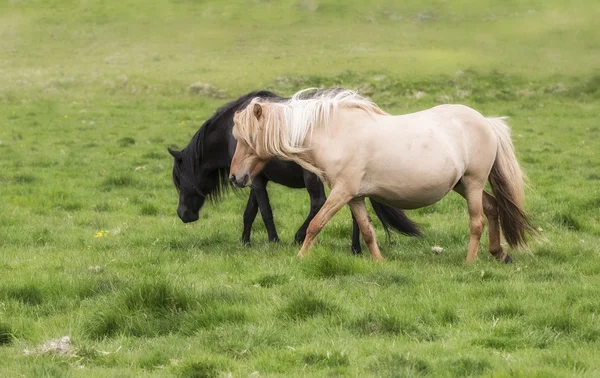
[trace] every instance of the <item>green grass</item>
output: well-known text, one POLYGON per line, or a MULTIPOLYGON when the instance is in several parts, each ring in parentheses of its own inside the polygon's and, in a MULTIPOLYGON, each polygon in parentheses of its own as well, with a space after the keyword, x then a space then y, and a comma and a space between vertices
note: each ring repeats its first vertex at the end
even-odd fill
POLYGON ((599 9, 593 1, 423 2, 295 1, 52 1, 9 1, 0 5, 0 342, 1 376, 170 376, 193 377, 242 376, 541 376, 599 376, 600 304, 600 130, 597 110, 600 105, 600 54, 599 9), (351 218, 346 208, 326 226, 311 257, 299 262, 291 240, 309 210, 306 192, 270 185, 269 190, 281 244, 269 244, 263 223, 257 218, 250 248, 239 243, 247 191, 228 194, 221 203, 204 205, 199 222, 183 225, 175 214, 177 195, 171 181, 171 159, 166 147, 182 147, 221 103, 254 89, 271 89, 287 95, 307 86, 343 86, 357 89, 394 114, 406 113, 447 102, 465 103, 488 115, 509 115, 518 156, 530 179, 526 207, 542 233, 526 252, 512 252, 513 265, 497 264, 487 252, 485 239, 475 264, 464 265, 469 227, 464 201, 453 193, 435 206, 408 212, 422 227, 424 238, 393 237, 393 244, 386 243, 382 229, 376 224, 385 264, 350 255, 351 218), (75 352, 67 356, 23 354, 43 343, 69 335, 75 352), (198 81, 215 85, 215 89, 193 94, 188 85, 198 81), (430 251, 435 244, 445 249, 439 256, 430 251))

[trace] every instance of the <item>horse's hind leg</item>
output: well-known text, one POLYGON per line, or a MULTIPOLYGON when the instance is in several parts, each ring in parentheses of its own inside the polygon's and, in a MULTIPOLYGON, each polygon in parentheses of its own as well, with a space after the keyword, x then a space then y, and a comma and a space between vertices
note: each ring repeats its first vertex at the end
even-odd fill
POLYGON ((352 212, 352 221, 353 225, 352 232, 352 241, 351 245, 352 253, 355 254, 360 254, 362 253, 362 249, 360 243, 360 229, 358 223, 354 214, 354 212, 352 212))
POLYGON ((308 255, 316 237, 325 225, 352 197, 344 189, 338 190, 333 188, 329 196, 324 204, 310 223, 307 229, 304 242, 298 254, 298 257, 303 257, 308 255))
POLYGON ((349 202, 350 207, 362 234, 364 240, 368 247, 371 254, 372 258, 380 262, 383 261, 378 245, 377 245, 375 233, 369 220, 364 200, 364 198, 356 198, 349 202))
POLYGON ((484 182, 467 177, 463 177, 459 183, 453 189, 466 199, 467 203, 470 220, 470 238, 466 262, 469 263, 473 261, 477 256, 479 244, 485 225, 483 206, 483 190, 484 182))
POLYGON ((511 257, 506 253, 503 250, 500 243, 500 228, 498 211, 496 199, 491 195, 484 191, 483 194, 483 210, 488 220, 489 250, 494 257, 499 260, 508 263, 512 262, 511 257))

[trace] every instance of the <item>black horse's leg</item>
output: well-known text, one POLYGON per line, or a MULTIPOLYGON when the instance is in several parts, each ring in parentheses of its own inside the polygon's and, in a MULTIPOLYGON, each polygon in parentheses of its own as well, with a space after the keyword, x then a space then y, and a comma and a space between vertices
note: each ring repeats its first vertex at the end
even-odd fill
POLYGON ((246 244, 250 244, 250 237, 252 226, 258 212, 258 204, 256 196, 254 189, 251 189, 247 204, 244 213, 243 217, 244 227, 242 237, 242 243, 246 244))
POLYGON ((354 214, 352 211, 352 220, 353 224, 352 235, 352 243, 351 247, 353 255, 354 254, 361 254, 362 250, 360 242, 360 229, 354 214))
POLYGON ((320 180, 316 175, 303 169, 304 181, 310 197, 310 210, 306 219, 297 232, 294 239, 295 243, 303 243, 306 236, 306 231, 310 223, 326 201, 326 197, 323 183, 320 180))
POLYGON ((253 189, 255 193, 258 205, 265 225, 267 230, 268 236, 268 240, 271 242, 279 242, 279 238, 277 232, 274 222, 272 211, 268 195, 266 188, 267 183, 267 179, 257 175, 253 181, 253 189))

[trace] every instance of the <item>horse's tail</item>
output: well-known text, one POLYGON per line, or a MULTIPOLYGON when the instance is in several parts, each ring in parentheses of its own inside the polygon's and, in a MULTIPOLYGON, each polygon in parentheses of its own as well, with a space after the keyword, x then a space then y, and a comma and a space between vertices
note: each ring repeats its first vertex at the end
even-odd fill
POLYGON ((510 129, 504 120, 506 116, 501 118, 487 118, 498 139, 498 146, 497 155, 489 176, 489 180, 492 190, 497 202, 500 224, 505 238, 510 247, 517 247, 527 244, 526 233, 533 235, 538 232, 530 221, 524 210, 525 177, 517 161, 510 133, 510 129))
POLYGON ((421 236, 421 232, 419 230, 417 225, 409 219, 403 211, 399 209, 384 205, 372 199, 370 199, 373 208, 377 216, 380 220, 388 237, 390 236, 390 228, 400 233, 410 236, 421 236))

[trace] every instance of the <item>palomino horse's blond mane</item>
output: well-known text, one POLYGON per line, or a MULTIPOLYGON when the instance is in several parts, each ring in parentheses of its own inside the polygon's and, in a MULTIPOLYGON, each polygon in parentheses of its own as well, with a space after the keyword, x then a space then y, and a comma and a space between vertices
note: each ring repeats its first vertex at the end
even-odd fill
MULTIPOLYGON (((281 102, 266 102, 260 98, 254 98, 245 109, 237 115, 233 132, 236 139, 245 141, 260 157, 275 157, 286 160, 297 160, 297 156, 307 151, 310 147, 305 144, 305 140, 315 128, 326 126, 340 108, 356 108, 372 114, 388 115, 380 109, 377 105, 353 91, 340 89, 318 91, 314 93, 306 93, 315 90, 311 88, 296 92, 289 100, 281 102), (260 105, 260 114, 258 118, 255 113, 257 105, 260 105)), ((306 165, 306 161, 300 164, 306 165)))

